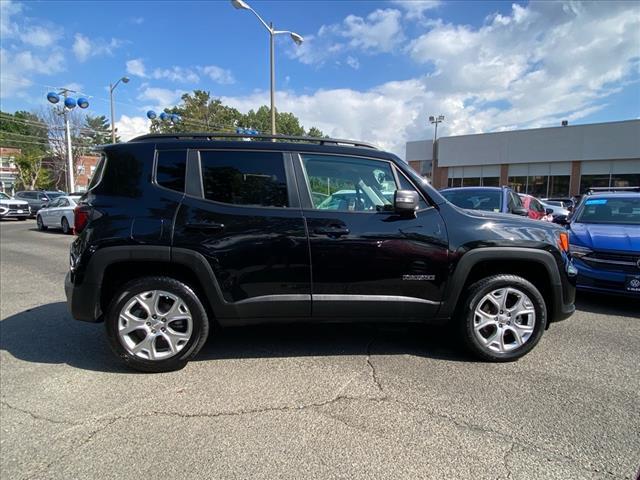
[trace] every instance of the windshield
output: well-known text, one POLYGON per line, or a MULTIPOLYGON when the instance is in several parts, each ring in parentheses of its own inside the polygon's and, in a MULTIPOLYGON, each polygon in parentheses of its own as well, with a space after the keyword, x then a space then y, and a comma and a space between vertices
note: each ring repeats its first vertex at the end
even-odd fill
POLYGON ((66 194, 63 192, 46 192, 46 194, 50 199, 54 199, 64 195, 66 194))
POLYGON ((461 208, 497 212, 501 212, 501 190, 470 189, 459 190, 449 190, 440 192, 446 199, 461 208))
POLYGON ((636 197, 622 197, 594 198, 586 200, 575 221, 578 223, 605 224, 640 225, 640 196, 636 197))
POLYGON ((7 200, 11 198, 12 197, 10 197, 6 194, 2 192, 0 192, 0 199, 5 200, 7 200))

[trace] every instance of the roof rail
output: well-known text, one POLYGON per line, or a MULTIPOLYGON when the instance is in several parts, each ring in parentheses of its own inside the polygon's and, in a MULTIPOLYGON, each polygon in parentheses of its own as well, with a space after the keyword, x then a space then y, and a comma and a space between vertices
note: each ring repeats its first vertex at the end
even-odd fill
POLYGON ((281 141, 308 143, 344 145, 374 149, 378 149, 375 145, 364 142, 342 139, 302 136, 298 136, 263 134, 244 134, 220 132, 221 133, 214 132, 210 133, 178 133, 150 134, 139 136, 128 141, 131 142, 144 142, 156 140, 169 139, 183 140, 186 139, 211 140, 222 139, 242 139, 251 138, 281 141))
POLYGON ((614 192, 618 191, 625 192, 623 191, 636 192, 640 192, 640 186, 630 186, 626 187, 592 187, 587 190, 586 194, 589 195, 594 193, 607 192, 614 192))

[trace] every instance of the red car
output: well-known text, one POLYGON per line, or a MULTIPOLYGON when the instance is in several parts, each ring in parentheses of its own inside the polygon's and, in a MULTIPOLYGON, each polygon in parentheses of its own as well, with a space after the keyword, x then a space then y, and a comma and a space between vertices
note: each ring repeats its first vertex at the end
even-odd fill
POLYGON ((536 220, 540 220, 547 221, 551 222, 553 218, 551 214, 546 211, 546 209, 538 199, 530 195, 524 194, 518 194, 522 200, 523 206, 527 209, 528 213, 528 217, 536 220))

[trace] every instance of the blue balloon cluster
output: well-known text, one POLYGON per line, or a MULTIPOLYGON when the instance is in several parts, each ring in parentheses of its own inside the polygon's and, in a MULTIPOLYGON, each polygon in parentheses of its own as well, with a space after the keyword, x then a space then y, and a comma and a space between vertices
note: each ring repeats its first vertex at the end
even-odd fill
MULTIPOLYGON (((66 97, 64 100, 64 105, 66 109, 71 110, 77 106, 83 109, 89 108, 89 102, 87 98, 81 97, 77 100, 71 97, 66 97)), ((47 95, 47 99, 50 103, 55 104, 59 103, 61 99, 59 94, 55 92, 49 92, 47 95)))
POLYGON ((251 128, 246 128, 238 127, 236 128, 236 132, 237 134, 250 135, 257 135, 260 133, 256 130, 251 128))
POLYGON ((154 110, 149 110, 146 114, 147 118, 151 120, 158 118, 163 122, 168 121, 174 123, 178 123, 181 119, 180 115, 175 114, 171 114, 164 112, 160 112, 159 118, 154 110))

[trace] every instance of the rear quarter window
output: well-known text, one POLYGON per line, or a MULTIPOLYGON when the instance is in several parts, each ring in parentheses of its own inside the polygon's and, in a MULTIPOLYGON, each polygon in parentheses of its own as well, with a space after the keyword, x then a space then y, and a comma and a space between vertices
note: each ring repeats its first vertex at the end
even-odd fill
POLYGON ((163 187, 180 192, 184 192, 185 186, 185 175, 187 154, 186 150, 177 150, 173 151, 159 151, 157 155, 156 172, 156 183, 163 187))

